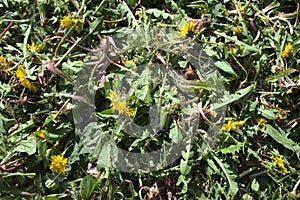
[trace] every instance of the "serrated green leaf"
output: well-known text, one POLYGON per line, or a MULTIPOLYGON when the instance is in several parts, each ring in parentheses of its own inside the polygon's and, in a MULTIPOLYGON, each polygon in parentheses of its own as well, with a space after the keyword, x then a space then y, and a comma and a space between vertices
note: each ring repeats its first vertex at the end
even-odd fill
POLYGON ((80 195, 83 200, 89 200, 94 191, 95 188, 98 182, 96 178, 95 177, 91 175, 86 175, 88 176, 85 176, 82 180, 80 184, 80 192, 79 190, 80 195))
POLYGON ((276 141, 280 144, 284 146, 286 148, 291 150, 296 153, 296 154, 299 160, 300 149, 300 146, 292 140, 288 138, 287 139, 287 134, 282 130, 280 129, 278 130, 272 127, 271 125, 267 124, 266 125, 266 133, 276 141))
POLYGON ((243 143, 239 143, 241 142, 238 143, 233 145, 230 145, 229 147, 221 149, 221 153, 224 154, 231 153, 229 154, 234 154, 240 150, 243 146, 243 143))

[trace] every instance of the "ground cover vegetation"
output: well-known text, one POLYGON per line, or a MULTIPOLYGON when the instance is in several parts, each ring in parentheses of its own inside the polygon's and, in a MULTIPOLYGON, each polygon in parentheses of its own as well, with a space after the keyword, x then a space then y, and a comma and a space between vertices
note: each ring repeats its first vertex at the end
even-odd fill
MULTIPOLYGON (((182 1, 164 0, 141 1, 133 0, 120 1, 64 0, 1 0, 0 5, 0 190, 0 199, 200 199, 298 199, 300 179, 299 163, 300 145, 300 111, 299 98, 300 76, 299 72, 300 54, 299 0, 262 1, 258 0, 223 1, 207 0, 182 1), (102 166, 92 154, 84 147, 82 138, 76 132, 73 111, 76 106, 73 100, 84 101, 84 97, 74 94, 74 86, 84 67, 85 60, 107 37, 138 28, 169 28, 181 39, 190 38, 202 45, 204 51, 212 59, 220 74, 225 90, 226 115, 216 144, 204 155, 201 151, 201 136, 205 135, 210 117, 210 107, 205 102, 209 89, 201 85, 193 88, 201 94, 194 103, 203 102, 201 109, 199 133, 179 159, 165 168, 147 173, 128 173, 102 166)), ((96 81, 95 102, 97 120, 105 134, 109 135, 119 147, 132 152, 148 152, 158 149, 167 141, 179 141, 181 136, 177 127, 179 119, 177 105, 179 100, 177 92, 171 88, 155 85, 147 78, 138 79, 131 89, 127 99, 122 99, 116 88, 127 72, 146 64, 156 62, 177 70, 188 81, 195 81, 199 84, 200 79, 195 68, 182 57, 156 48, 138 48, 115 59, 100 79, 96 81), (148 138, 137 138, 119 131, 116 119, 120 116, 132 119, 141 126, 149 124, 149 107, 158 101, 165 108, 164 117, 160 122, 166 128, 148 138)), ((93 128, 87 125, 85 130, 88 134, 93 128)), ((101 149, 101 141, 97 147, 101 149)))

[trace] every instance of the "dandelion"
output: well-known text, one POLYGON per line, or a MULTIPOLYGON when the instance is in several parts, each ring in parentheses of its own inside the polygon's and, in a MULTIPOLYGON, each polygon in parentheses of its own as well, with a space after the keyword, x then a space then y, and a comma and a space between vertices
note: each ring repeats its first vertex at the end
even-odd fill
POLYGON ((119 100, 119 98, 116 92, 110 90, 109 96, 106 98, 110 99, 111 103, 110 106, 113 110, 118 111, 119 114, 125 114, 131 117, 134 115, 134 108, 132 108, 126 105, 126 101, 123 101, 119 100))
POLYGON ((282 120, 287 118, 288 116, 288 115, 287 111, 281 110, 280 112, 276 114, 276 118, 279 120, 282 120))
POLYGON ((73 25, 72 20, 73 18, 70 13, 66 16, 62 17, 61 16, 60 23, 61 27, 64 28, 71 28, 73 25))
POLYGON ((6 57, 0 56, 0 65, 3 67, 7 67, 8 65, 6 57))
POLYGON ((236 127, 238 128, 242 128, 246 122, 246 120, 243 120, 235 122, 236 127))
POLYGON ((82 26, 84 22, 84 19, 75 19, 70 13, 66 16, 61 17, 60 22, 60 26, 63 28, 71 28, 74 24, 78 23, 79 24, 74 27, 76 28, 74 28, 77 33, 80 33, 82 30, 82 26))
POLYGON ((233 129, 238 128, 242 128, 244 125, 246 121, 244 120, 240 121, 235 121, 237 122, 228 121, 228 123, 223 125, 222 127, 222 131, 228 132, 232 130, 233 129))
POLYGON ((34 41, 30 46, 28 43, 27 48, 33 53, 35 53, 39 51, 39 45, 34 43, 34 41))
POLYGON ((67 165, 67 162, 68 158, 64 158, 64 156, 62 155, 52 155, 51 158, 52 161, 50 165, 50 169, 55 173, 57 174, 61 174, 64 175, 65 173, 65 169, 67 165))
POLYGON ((233 35, 240 35, 242 32, 242 28, 239 24, 235 29, 233 33, 233 35))
POLYGON ((222 131, 228 132, 235 128, 236 128, 233 122, 232 121, 228 121, 228 123, 223 125, 222 127, 222 131))
POLYGON ((281 57, 286 58, 284 57, 288 57, 293 48, 292 44, 290 43, 288 43, 285 47, 281 54, 281 57))
POLYGON ((240 10, 241 15, 245 15, 245 10, 246 6, 242 6, 240 3, 238 6, 239 12, 240 10))
POLYGON ((275 155, 271 156, 271 159, 278 165, 281 170, 281 172, 284 176, 288 171, 284 164, 284 159, 283 161, 282 157, 278 156, 273 156, 275 155))
POLYGON ((33 133, 40 139, 43 140, 46 138, 45 131, 43 130, 38 130, 33 133))
POLYGON ((188 33, 190 31, 193 29, 195 24, 194 25, 194 21, 188 21, 190 22, 186 22, 184 26, 180 28, 179 36, 180 38, 184 38, 188 33))
POLYGON ((262 131, 266 130, 265 129, 265 123, 268 121, 264 118, 259 118, 258 120, 257 118, 257 123, 262 131))
POLYGON ((136 65, 134 61, 132 60, 129 60, 125 61, 125 66, 131 68, 136 68, 136 65))
POLYGON ((16 72, 16 77, 17 77, 19 81, 22 86, 31 90, 35 93, 38 91, 37 83, 34 83, 30 81, 26 78, 26 73, 23 66, 19 66, 16 72))
POLYGON ((130 107, 128 107, 127 110, 126 114, 130 117, 133 117, 134 115, 135 109, 130 107))

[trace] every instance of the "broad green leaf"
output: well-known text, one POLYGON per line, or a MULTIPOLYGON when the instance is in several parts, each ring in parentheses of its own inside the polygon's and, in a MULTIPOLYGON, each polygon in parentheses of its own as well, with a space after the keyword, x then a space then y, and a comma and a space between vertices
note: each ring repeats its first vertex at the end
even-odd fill
POLYGON ((3 0, 4 5, 8 8, 8 4, 7 0, 3 0))
POLYGON ((232 68, 228 62, 224 61, 218 61, 214 63, 218 68, 227 73, 233 75, 237 77, 237 75, 232 68))
POLYGON ((36 139, 34 138, 32 139, 22 140, 18 146, 14 149, 14 152, 23 152, 28 154, 29 155, 33 155, 36 151, 36 139))
POLYGON ((64 180, 65 179, 64 176, 53 174, 47 173, 45 179, 46 179, 45 184, 46 188, 47 188, 52 191, 57 190, 61 185, 61 184, 64 180))
POLYGON ((276 116, 274 112, 270 110, 266 109, 258 108, 257 110, 259 111, 261 115, 267 119, 272 120, 276 119, 276 116))
POLYGON ((190 151, 184 152, 183 150, 182 155, 183 159, 187 160, 192 158, 194 155, 194 151, 190 151))
POLYGON ((150 103, 151 101, 150 90, 149 85, 144 85, 140 90, 136 90, 135 94, 138 98, 146 103, 150 103))
POLYGON ((91 175, 86 175, 88 176, 85 176, 82 180, 80 184, 80 192, 79 190, 80 195, 83 200, 89 200, 94 191, 95 188, 98 182, 96 178, 95 177, 91 175))
MULTIPOLYGON (((25 33, 24 37, 23 46, 23 52, 24 56, 26 56, 28 52, 27 49, 27 45, 29 36, 31 31, 32 26, 31 23, 28 27, 28 28, 25 33)), ((26 69, 28 68, 24 65, 26 68, 26 69)))
POLYGON ((179 61, 178 63, 180 67, 185 69, 188 63, 187 61, 179 61))
POLYGON ((183 137, 180 130, 176 124, 170 131, 169 136, 172 140, 174 143, 178 144, 182 141, 183 137))
POLYGON ((256 109, 258 103, 258 99, 257 99, 251 103, 249 109, 250 112, 254 112, 256 109))
POLYGON ((291 150, 296 153, 296 154, 299 160, 300 146, 292 140, 288 138, 287 137, 287 133, 286 133, 281 129, 278 130, 272 127, 271 125, 267 124, 266 125, 266 133, 276 141, 280 144, 282 145, 286 148, 291 150))
POLYGON ((180 171, 183 176, 184 174, 184 176, 189 174, 191 170, 191 166, 189 164, 188 160, 185 160, 181 159, 180 164, 180 171))
POLYGON ((11 88, 9 84, 2 83, 0 80, 0 95, 2 100, 11 90, 11 88))

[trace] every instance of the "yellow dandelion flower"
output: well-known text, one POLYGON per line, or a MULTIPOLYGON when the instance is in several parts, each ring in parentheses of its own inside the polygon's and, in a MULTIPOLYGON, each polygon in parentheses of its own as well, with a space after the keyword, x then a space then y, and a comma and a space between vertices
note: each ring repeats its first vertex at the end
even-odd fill
POLYGON ((78 22, 79 22, 79 25, 76 25, 75 28, 74 28, 77 33, 80 33, 82 30, 82 26, 84 23, 84 19, 76 19, 69 13, 67 16, 61 17, 60 22, 60 24, 62 28, 70 28, 75 24, 78 22))
POLYGON ((126 102, 124 101, 113 101, 110 105, 113 109, 119 112, 119 114, 125 114, 127 111, 126 102))
POLYGON ((271 159, 278 165, 281 170, 281 171, 284 176, 288 171, 286 167, 285 168, 284 159, 283 161, 282 157, 278 156, 273 156, 275 155, 271 156, 271 159))
POLYGON ((258 120, 257 118, 257 123, 262 131, 266 130, 265 129, 265 123, 268 121, 264 118, 259 118, 258 120))
POLYGON ((226 125, 225 123, 222 127, 222 131, 228 132, 231 131, 231 130, 236 128, 236 126, 232 121, 228 121, 226 125))
POLYGON ((111 102, 116 101, 117 97, 118 97, 116 92, 115 92, 112 90, 111 89, 108 97, 107 97, 111 102))
POLYGON ((119 114, 125 114, 131 117, 134 115, 134 108, 130 108, 130 107, 126 105, 126 101, 119 100, 119 98, 116 92, 111 90, 110 89, 110 93, 108 97, 106 98, 110 99, 111 102, 110 106, 113 110, 118 111, 119 114))
POLYGON ((276 114, 276 118, 279 120, 287 119, 288 115, 287 111, 281 110, 280 112, 276 114))
POLYGON ((51 158, 52 161, 50 165, 50 169, 55 173, 57 174, 61 174, 64 175, 65 173, 65 169, 67 165, 67 162, 68 158, 64 158, 64 156, 62 155, 52 155, 51 158))
POLYGON ((235 124, 237 128, 242 128, 246 122, 246 120, 243 120, 239 121, 233 123, 235 124))
POLYGON ((239 24, 235 29, 233 33, 233 35, 240 35, 242 32, 242 28, 239 24))
POLYGON ((34 43, 34 41, 30 46, 28 43, 27 47, 30 51, 34 53, 34 52, 38 52, 39 50, 39 45, 34 43))
POLYGON ((222 127, 222 131, 228 132, 232 130, 233 129, 238 128, 242 128, 246 122, 246 120, 241 120, 243 121, 235 121, 237 122, 228 121, 226 125, 225 123, 222 127))
POLYGON ((70 28, 74 25, 73 24, 72 20, 74 19, 70 13, 66 16, 61 17, 60 22, 61 27, 64 28, 70 28))
POLYGON ((193 29, 195 24, 194 21, 188 21, 190 22, 186 22, 184 26, 180 28, 179 36, 180 38, 184 38, 188 33, 190 31, 193 29))
POLYGON ((46 130, 39 130, 34 132, 35 134, 39 139, 44 140, 46 138, 45 131, 46 130))
POLYGON ((16 77, 17 77, 19 81, 22 86, 31 90, 35 93, 39 90, 38 89, 37 83, 29 81, 26 77, 26 73, 23 66, 19 66, 16 72, 16 77))
POLYGON ((135 109, 130 107, 127 107, 127 112, 126 113, 129 117, 133 117, 134 115, 135 109))
POLYGON ((245 10, 246 6, 242 6, 240 3, 238 6, 239 12, 240 10, 241 15, 245 15, 245 10))
POLYGON ((26 74, 23 66, 19 66, 16 72, 16 77, 19 79, 24 77, 25 75, 26 77, 26 74))
POLYGON ((285 47, 281 54, 281 57, 286 58, 284 57, 288 57, 293 48, 292 44, 290 43, 288 43, 285 47))

